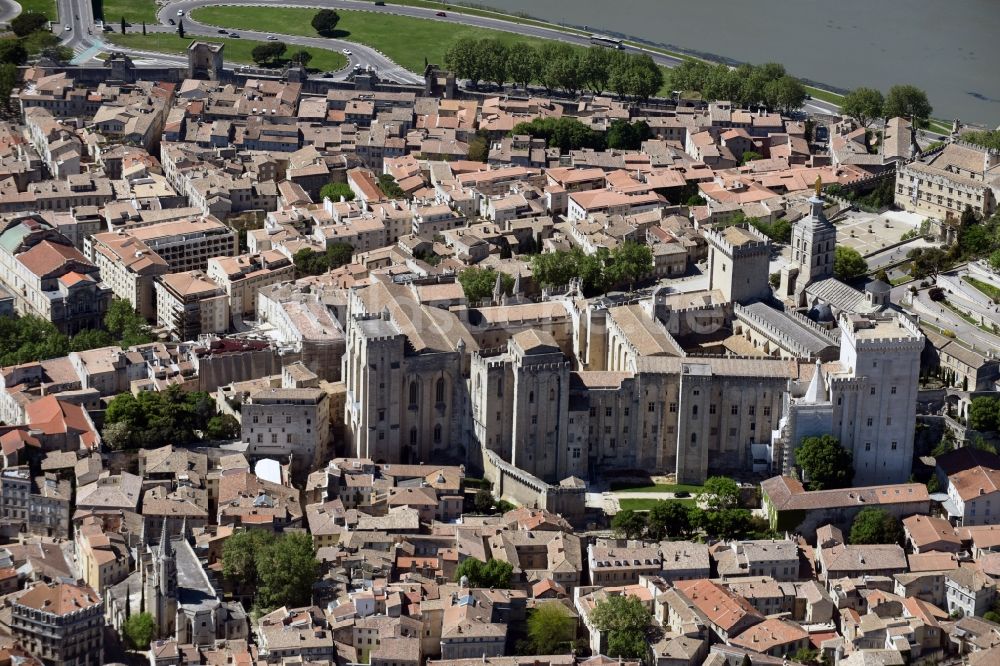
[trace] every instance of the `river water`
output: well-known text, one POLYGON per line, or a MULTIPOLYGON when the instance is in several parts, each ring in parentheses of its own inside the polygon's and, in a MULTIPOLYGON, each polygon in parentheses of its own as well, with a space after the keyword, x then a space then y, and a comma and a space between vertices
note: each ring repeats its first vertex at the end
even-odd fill
POLYGON ((713 54, 743 62, 780 61, 791 74, 842 89, 866 85, 886 90, 896 83, 911 83, 927 91, 936 117, 994 125, 1000 124, 1000 0, 613 0, 478 0, 483 3, 508 12, 523 12, 541 19, 634 37, 705 54, 713 54))

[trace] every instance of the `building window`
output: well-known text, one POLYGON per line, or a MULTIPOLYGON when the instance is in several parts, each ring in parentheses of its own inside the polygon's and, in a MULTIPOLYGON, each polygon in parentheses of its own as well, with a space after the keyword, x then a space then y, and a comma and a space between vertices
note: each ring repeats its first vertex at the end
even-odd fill
POLYGON ((893 396, 894 395, 897 393, 897 388, 896 386, 892 386, 890 392, 893 396))
POLYGON ((692 416, 695 417, 698 415, 698 405, 696 404, 692 406, 692 416))
POLYGON ((873 425, 873 419, 872 417, 868 417, 867 421, 867 425, 868 427, 872 427, 873 425))
POLYGON ((534 403, 534 392, 530 390, 528 398, 529 405, 534 403))
POLYGON ((897 448, 897 442, 893 441, 891 444, 891 450, 896 450, 897 448))
POLYGON ((418 400, 418 385, 416 381, 410 382, 409 391, 409 405, 416 408, 418 400))
POLYGON ((868 441, 865 445, 865 451, 870 451, 871 449, 871 443, 869 442, 868 441))
POLYGON ((691 447, 693 448, 697 446, 697 434, 695 433, 691 433, 690 442, 691 447))
POLYGON ((754 416, 755 414, 755 405, 750 405, 748 408, 748 412, 749 416, 754 416))
POLYGON ((610 407, 606 407, 605 412, 605 416, 607 417, 611 417, 612 415, 612 408, 610 407))
POLYGON ((442 431, 440 424, 436 424, 434 428, 433 435, 433 441, 436 443, 441 443, 442 431))
POLYGON ((409 441, 411 446, 415 446, 417 443, 417 430, 415 427, 411 427, 409 435, 409 441))
POLYGON ((669 412, 672 413, 676 413, 677 409, 677 404, 678 403, 673 402, 669 403, 669 412))
POLYGON ((655 412, 655 402, 649 402, 647 408, 649 413, 650 412, 655 412))
POLYGON ((769 406, 764 406, 763 409, 763 416, 768 418, 771 414, 771 407, 769 406))
POLYGON ((875 387, 873 385, 870 389, 870 395, 875 395, 876 391, 875 387))
POLYGON ((731 414, 734 415, 738 415, 739 411, 739 406, 734 404, 731 408, 731 414))

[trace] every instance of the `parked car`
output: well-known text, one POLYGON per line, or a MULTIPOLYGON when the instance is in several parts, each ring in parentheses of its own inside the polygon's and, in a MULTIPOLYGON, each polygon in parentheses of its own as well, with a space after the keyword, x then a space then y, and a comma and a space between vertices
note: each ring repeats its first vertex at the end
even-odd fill
POLYGON ((73 28, 69 25, 66 25, 64 29, 66 31, 71 31, 72 29, 73 28))
POLYGON ((273 35, 267 35, 266 39, 270 41, 276 41, 277 39, 278 38, 273 35))
POLYGON ((174 19, 173 18, 171 18, 167 20, 170 25, 175 25, 176 23, 174 19))
POLYGON ((234 32, 231 32, 227 35, 231 38, 240 38, 240 36, 238 33, 234 32))
POLYGON ((345 47, 342 51, 343 54, 349 56, 353 55, 352 54, 352 51, 346 48, 345 47))
POLYGON ((218 34, 226 34, 229 32, 225 29, 219 29, 217 30, 218 34))
POLYGON ((179 9, 177 12, 177 16, 184 16, 184 11, 183 9, 179 9))
POLYGON ((436 16, 441 17, 445 17, 448 15, 444 12, 442 11, 436 13, 436 16))

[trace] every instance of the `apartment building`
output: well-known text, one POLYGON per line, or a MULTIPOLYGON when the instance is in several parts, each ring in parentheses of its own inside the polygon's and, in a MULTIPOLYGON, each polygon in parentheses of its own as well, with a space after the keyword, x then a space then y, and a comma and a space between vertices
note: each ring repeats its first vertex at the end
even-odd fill
POLYGON ((230 317, 228 296, 222 288, 199 270, 188 271, 163 275, 153 284, 156 295, 158 325, 166 328, 174 339, 183 340, 193 340, 203 333, 224 333, 229 330, 230 317))
POLYGON ((112 290, 116 297, 129 302, 136 311, 148 320, 156 320, 156 303, 153 285, 157 277, 166 274, 170 268, 169 264, 143 242, 120 230, 115 232, 102 233, 87 237, 84 242, 84 250, 87 258, 95 263, 99 269, 104 283, 112 290))
POLYGON ((238 247, 237 232, 229 227, 213 216, 208 215, 200 217, 169 221, 129 229, 128 233, 162 258, 167 264, 171 273, 196 270, 205 271, 209 258, 235 255, 238 247))
POLYGON ((101 519, 96 516, 90 516, 83 519, 77 531, 75 543, 79 566, 84 583, 100 594, 104 593, 105 589, 125 579, 129 573, 130 553, 124 538, 119 532, 105 531, 101 519))
POLYGON ((37 583, 12 603, 11 631, 15 639, 30 652, 42 659, 47 666, 101 666, 104 662, 103 640, 104 624, 104 605, 100 596, 89 587, 61 582, 47 584, 37 583))
POLYGON ((257 295, 262 287, 293 279, 295 270, 293 263, 282 253, 276 250, 269 250, 256 254, 244 254, 233 257, 213 257, 208 260, 206 275, 218 284, 228 295, 230 311, 233 316, 254 316, 256 312, 257 295))
POLYGON ((15 310, 21 314, 33 314, 52 322, 61 331, 71 335, 82 330, 101 328, 104 314, 110 303, 112 291, 101 282, 98 267, 92 263, 48 222, 37 215, 14 216, 0 227, 0 282, 15 298, 15 310))

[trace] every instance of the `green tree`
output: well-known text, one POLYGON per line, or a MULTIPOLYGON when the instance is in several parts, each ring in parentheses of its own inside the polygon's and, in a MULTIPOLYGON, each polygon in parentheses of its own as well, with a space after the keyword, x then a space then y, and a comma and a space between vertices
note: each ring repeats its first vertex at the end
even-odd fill
POLYGON ((254 588, 258 585, 259 579, 257 561, 257 554, 269 547, 275 538, 274 534, 260 530, 245 530, 233 533, 223 544, 222 558, 223 572, 224 576, 248 589, 254 588))
POLYGON ((882 509, 872 507, 868 507, 861 510, 854 518, 850 532, 849 540, 851 544, 902 544, 904 535, 901 524, 898 519, 882 509))
POLYGON ((308 50, 300 49, 291 54, 288 58, 290 62, 299 64, 303 67, 307 67, 314 57, 308 50))
POLYGON ((653 267, 652 251, 648 245, 631 241, 625 241, 614 248, 611 252, 605 267, 605 278, 612 284, 627 283, 632 290, 637 281, 650 273, 653 267))
POLYGON ((615 57, 620 55, 606 48, 598 46, 591 46, 580 60, 581 70, 581 76, 586 86, 597 95, 607 88, 611 67, 615 57))
POLYGON ((558 147, 563 153, 582 148, 604 149, 605 141, 603 134, 592 129, 575 118, 567 117, 559 118, 537 118, 529 122, 518 123, 513 129, 511 135, 518 135, 525 134, 538 138, 544 139, 549 147, 558 147))
POLYGON ((73 336, 70 340, 70 351, 83 351, 112 345, 114 341, 108 332, 98 329, 85 329, 73 336))
POLYGON ((205 431, 208 438, 214 440, 226 440, 239 438, 241 434, 241 427, 239 421, 231 415, 227 414, 219 414, 210 418, 205 431))
POLYGON ((882 117, 885 100, 881 92, 876 89, 865 87, 859 87, 845 95, 840 105, 842 113, 852 118, 859 126, 867 128, 876 119, 882 117))
POLYGON ((857 250, 846 246, 837 245, 835 249, 834 267, 833 269, 835 277, 841 280, 848 280, 865 274, 868 270, 867 263, 857 250))
POLYGON ((330 37, 334 35, 336 31, 336 27, 340 19, 339 15, 336 11, 329 9, 322 9, 317 12, 311 20, 311 25, 319 35, 326 37, 330 37))
POLYGON ((11 94, 14 88, 17 87, 19 74, 16 66, 9 63, 2 63, 0 66, 0 108, 7 109, 11 108, 11 94))
POLYGON ((746 164, 752 161, 761 159, 764 157, 758 151, 747 150, 742 154, 741 159, 741 163, 746 164))
POLYGON ((697 495, 697 503, 709 511, 720 511, 737 508, 740 503, 740 488, 736 481, 728 477, 722 476, 714 476, 707 479, 697 495))
POLYGON ((347 183, 337 182, 332 182, 323 186, 320 190, 320 198, 323 199, 329 198, 332 202, 339 202, 343 198, 344 201, 352 201, 356 197, 354 192, 347 183))
POLYGON ((968 423, 971 428, 980 432, 995 431, 1000 429, 1000 399, 984 396, 972 398, 968 412, 968 423))
POLYGON ((820 490, 850 487, 854 475, 853 460, 851 452, 843 448, 835 437, 824 435, 804 438, 798 449, 794 452, 796 462, 803 470, 808 478, 809 490, 820 490))
POLYGON ((561 251, 534 255, 531 260, 532 274, 536 282, 542 286, 562 286, 568 284, 571 279, 577 276, 577 262, 572 252, 561 251))
POLYGON ((983 131, 978 131, 962 132, 961 139, 966 142, 971 143, 994 150, 1000 150, 1000 130, 987 130, 983 131))
POLYGON ((622 119, 615 119, 608 127, 606 138, 607 147, 612 149, 637 150, 641 147, 642 142, 650 138, 652 133, 646 121, 638 121, 631 123, 622 119))
POLYGON ((802 647, 795 652, 792 656, 792 660, 798 663, 805 664, 810 664, 816 662, 819 656, 819 651, 808 647, 802 647))
POLYGON ((134 307, 126 300, 117 298, 112 300, 104 319, 105 326, 114 338, 118 340, 122 347, 127 347, 149 343, 154 340, 152 332, 145 319, 135 311, 134 307))
POLYGON ((16 65, 22 65, 27 61, 28 53, 23 44, 17 39, 0 39, 0 63, 16 65))
POLYGON ((638 598, 630 595, 615 595, 598 602, 592 612, 591 617, 595 627, 608 634, 608 649, 607 656, 635 659, 645 659, 648 649, 647 636, 651 622, 650 614, 638 598))
POLYGON ((988 260, 989 266, 995 271, 1000 272, 1000 250, 996 250, 989 256, 988 260))
POLYGON ((530 46, 522 44, 509 50, 507 61, 508 75, 512 82, 524 89, 539 76, 540 63, 537 50, 530 46))
POLYGON ((33 362, 66 355, 69 351, 69 339, 50 322, 34 315, 27 315, 19 317, 0 317, 0 365, 5 366, 33 362))
POLYGON ((271 42, 263 43, 253 48, 251 52, 251 57, 256 64, 262 67, 278 65, 287 50, 287 46, 284 42, 276 41, 271 42))
POLYGON ((502 86, 509 75, 508 61, 509 57, 509 49, 503 42, 497 39, 484 39, 478 41, 477 46, 479 65, 481 69, 483 78, 494 83, 498 86, 502 86))
POLYGON ((475 87, 483 77, 480 64, 477 40, 470 38, 461 38, 453 43, 444 54, 444 65, 454 73, 456 77, 463 79, 469 79, 471 87, 475 87))
POLYGON ((132 650, 144 651, 148 649, 150 644, 156 637, 157 629, 155 621, 152 615, 146 612, 131 615, 126 619, 122 626, 122 633, 127 643, 132 650))
POLYGON ((114 422, 116 423, 105 424, 101 432, 103 446, 104 445, 112 450, 118 451, 125 450, 129 447, 130 437, 131 437, 128 424, 124 422, 114 422))
POLYGON ((933 111, 925 92, 913 85, 896 85, 889 90, 886 96, 883 109, 883 114, 885 118, 902 117, 909 118, 919 125, 930 117, 933 111))
POLYGON ((646 518, 643 514, 630 509, 624 509, 615 514, 612 520, 611 526, 615 533, 625 537, 627 539, 638 539, 642 537, 646 527, 646 518))
POLYGON ((28 11, 19 15, 10 21, 9 25, 12 31, 19 37, 24 37, 32 33, 43 30, 47 30, 48 24, 48 19, 43 13, 28 11))
POLYGON ((392 174, 384 173, 377 176, 379 187, 386 196, 391 199, 405 198, 405 192, 399 186, 392 174))
POLYGON ((666 500, 655 503, 650 509, 647 519, 647 538, 654 541, 659 541, 672 536, 686 536, 690 534, 692 527, 689 509, 683 502, 666 500))
POLYGON ((702 60, 686 60, 670 70, 670 84, 672 88, 682 93, 702 90, 713 66, 702 60))
POLYGON ((576 634, 576 620, 560 602, 539 603, 527 618, 528 635, 533 644, 535 654, 544 655, 565 654, 570 652, 572 642, 576 634))
POLYGON ((554 49, 550 54, 550 59, 543 59, 541 65, 543 73, 543 77, 557 88, 560 88, 573 97, 584 85, 579 52, 569 44, 556 43, 554 49))
POLYGON ((467 576, 469 588, 487 588, 510 589, 513 568, 511 564, 500 560, 492 559, 485 563, 475 558, 470 557, 462 561, 456 569, 454 580, 458 581, 467 576))
POLYGON ((765 101, 770 108, 778 109, 787 114, 800 109, 803 105, 807 95, 806 90, 802 83, 795 78, 787 75, 770 82, 765 86, 764 93, 765 101))
POLYGON ((472 161, 483 162, 487 162, 489 158, 489 141, 483 136, 477 136, 469 143, 469 150, 467 154, 467 158, 472 161))
MULTIPOLYGON (((458 280, 467 299, 471 302, 480 302, 491 298, 495 289, 498 273, 494 269, 466 268, 458 274, 458 280)), ((513 287, 514 280, 510 275, 500 273, 502 293, 511 294, 513 287)))
POLYGON ((474 507, 476 512, 480 514, 489 514, 493 512, 494 503, 494 499, 491 492, 486 489, 479 489, 476 494, 474 500, 474 507))
POLYGON ((306 533, 286 533, 272 542, 269 546, 256 555, 257 570, 259 582, 257 589, 257 605, 263 609, 271 609, 282 606, 295 607, 309 605, 312 601, 312 588, 319 578, 320 564, 317 559, 311 536, 306 533))

